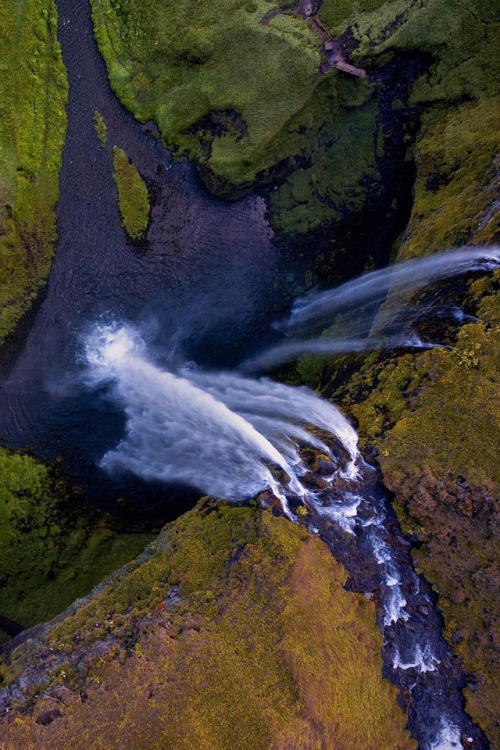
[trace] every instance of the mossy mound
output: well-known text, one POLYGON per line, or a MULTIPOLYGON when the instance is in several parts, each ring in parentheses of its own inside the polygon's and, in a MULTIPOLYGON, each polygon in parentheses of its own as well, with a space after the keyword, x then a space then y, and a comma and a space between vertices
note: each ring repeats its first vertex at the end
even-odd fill
POLYGON ((6 0, 0 7, 0 56, 2 73, 0 77, 0 98, 2 102, 0 113, 0 344, 32 304, 49 273, 56 236, 54 211, 58 196, 58 178, 66 129, 67 82, 57 37, 57 14, 54 0, 30 0, 20 3, 15 0, 6 0))
POLYGON ((252 182, 256 173, 274 163, 270 142, 292 115, 302 108, 309 98, 319 66, 319 39, 303 20, 294 13, 280 15, 266 23, 260 23, 268 12, 279 9, 279 3, 264 0, 201 4, 186 0, 173 4, 166 4, 158 0, 129 0, 119 3, 109 0, 95 0, 92 4, 95 29, 100 48, 107 62, 111 83, 122 100, 141 121, 155 119, 167 144, 179 154, 185 153, 205 159, 214 175, 237 185, 252 182))
POLYGON ((148 226, 150 209, 149 199, 147 187, 137 169, 129 160, 125 152, 115 146, 113 152, 114 178, 117 186, 119 207, 125 229, 132 240, 139 240, 144 238, 148 226))
POLYGON ((94 128, 99 139, 102 149, 106 146, 108 138, 108 131, 106 123, 102 113, 95 109, 94 116, 94 128))
POLYGON ((256 508, 229 507, 206 502, 168 527, 144 555, 108 585, 48 627, 45 635, 18 647, 3 670, 10 679, 23 671, 32 695, 30 714, 14 711, 14 719, 0 728, 0 739, 12 748, 103 747, 135 748, 139 746, 201 750, 294 749, 329 747, 397 750, 416 746, 404 729, 405 717, 396 704, 396 689, 381 678, 380 636, 376 628, 373 604, 360 595, 345 592, 346 573, 319 540, 288 521, 256 508))
POLYGON ((136 556, 151 539, 151 535, 124 533, 117 522, 94 511, 88 504, 83 492, 71 486, 52 468, 29 456, 10 452, 0 448, 0 614, 27 627, 49 619, 61 611, 77 598, 86 594, 106 575, 136 556))

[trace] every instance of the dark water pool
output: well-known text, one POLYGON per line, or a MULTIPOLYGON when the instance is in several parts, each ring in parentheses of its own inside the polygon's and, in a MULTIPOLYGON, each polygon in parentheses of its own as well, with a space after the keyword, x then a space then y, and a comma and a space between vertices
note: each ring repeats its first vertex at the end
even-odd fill
POLYGON ((96 460, 122 436, 124 416, 103 397, 87 394, 73 384, 78 373, 77 356, 80 332, 101 318, 142 322, 149 331, 150 339, 167 351, 211 365, 230 366, 269 335, 269 324, 275 306, 281 304, 274 286, 290 270, 267 222, 264 201, 255 195, 232 203, 216 199, 205 190, 192 164, 174 163, 148 126, 141 126, 121 105, 109 87, 105 66, 94 41, 88 0, 59 0, 59 37, 69 81, 68 132, 63 155, 58 212, 59 243, 46 295, 23 342, 2 378, 0 394, 0 440, 9 446, 33 446, 38 453, 52 459, 60 455, 71 478, 88 486, 93 494, 107 497, 129 491, 144 497, 145 487, 110 483, 95 467, 96 460), (153 203, 147 241, 137 247, 129 241, 121 224, 112 172, 112 149, 115 144, 126 151, 147 183, 153 203), (102 112, 108 128, 108 145, 102 149, 92 124, 95 110, 102 112))

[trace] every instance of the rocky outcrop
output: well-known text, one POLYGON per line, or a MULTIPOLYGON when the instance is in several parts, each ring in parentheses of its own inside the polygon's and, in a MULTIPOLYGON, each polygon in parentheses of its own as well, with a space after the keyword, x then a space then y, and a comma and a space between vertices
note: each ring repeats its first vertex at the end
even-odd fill
POLYGON ((405 716, 396 704, 396 689, 381 678, 380 637, 376 629, 373 602, 343 589, 347 573, 331 556, 323 543, 303 529, 256 507, 230 507, 206 501, 166 529, 138 560, 47 626, 12 644, 3 660, 2 673, 9 686, 0 691, 1 718, 0 743, 13 749, 74 747, 131 748, 153 746, 218 750, 274 747, 301 750, 306 747, 366 748, 391 750, 416 747, 404 728, 405 716))

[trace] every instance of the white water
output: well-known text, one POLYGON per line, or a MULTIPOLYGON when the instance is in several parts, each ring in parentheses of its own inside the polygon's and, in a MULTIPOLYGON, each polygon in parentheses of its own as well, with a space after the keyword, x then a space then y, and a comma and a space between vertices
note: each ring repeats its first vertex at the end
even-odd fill
POLYGON ((383 302, 389 292, 399 294, 414 291, 421 287, 446 278, 452 278, 470 271, 491 270, 500 265, 500 247, 466 247, 454 251, 437 254, 424 258, 412 260, 369 273, 361 277, 348 282, 335 289, 313 294, 299 299, 294 306, 285 327, 289 332, 302 329, 307 325, 329 322, 334 314, 351 307, 383 302))
POLYGON ((288 516, 287 502, 271 467, 282 469, 286 476, 284 483, 286 489, 300 496, 307 494, 299 478, 304 469, 294 440, 303 440, 329 454, 329 448, 305 426, 312 425, 338 437, 351 456, 351 474, 358 454, 356 432, 333 405, 323 401, 307 388, 293 388, 264 379, 252 380, 230 373, 209 374, 186 368, 179 375, 163 370, 148 358, 144 342, 137 331, 127 326, 99 326, 87 340, 85 350, 87 384, 95 386, 108 382, 114 399, 123 406, 127 419, 126 435, 117 447, 104 455, 100 464, 107 472, 128 471, 149 481, 180 482, 197 486, 202 492, 232 500, 248 498, 270 487, 280 499, 288 516))
MULTIPOLYGON (((406 326, 411 325, 422 313, 422 309, 404 304, 404 295, 442 279, 454 277, 471 271, 492 270, 500 265, 500 248, 469 247, 399 264, 366 274, 334 289, 308 295, 296 301, 288 319, 277 327, 289 337, 294 337, 268 349, 244 363, 244 368, 249 371, 275 367, 302 354, 317 353, 335 354, 368 350, 378 348, 394 348, 398 347, 429 348, 435 344, 422 341, 414 331, 405 335, 390 333, 390 324, 396 320, 402 321, 406 326), (377 335, 373 335, 372 327, 379 307, 391 293, 391 304, 380 317, 377 335), (324 330, 320 337, 308 337, 313 330, 324 330), (396 299, 402 296, 403 300, 398 303, 396 299)), ((469 318, 457 306, 448 306, 434 312, 438 316, 446 314, 460 321, 469 318)))
POLYGON ((429 750, 462 750, 463 746, 461 740, 461 734, 459 728, 445 718, 442 717, 440 729, 438 736, 431 746, 429 750))
POLYGON ((419 672, 422 673, 435 671, 440 662, 432 652, 430 645, 426 644, 423 648, 417 642, 413 656, 410 661, 404 661, 397 649, 393 658, 393 668, 406 670, 415 669, 419 672))

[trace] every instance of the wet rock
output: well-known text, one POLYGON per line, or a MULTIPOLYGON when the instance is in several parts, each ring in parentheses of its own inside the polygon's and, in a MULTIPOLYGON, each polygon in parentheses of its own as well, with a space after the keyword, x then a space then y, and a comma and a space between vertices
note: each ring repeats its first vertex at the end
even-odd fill
POLYGON ((316 472, 319 476, 329 476, 335 472, 336 468, 335 464, 332 461, 321 458, 317 461, 316 472))

